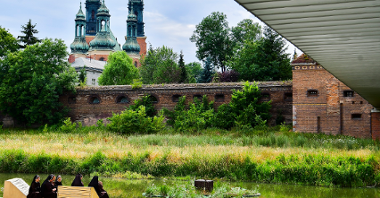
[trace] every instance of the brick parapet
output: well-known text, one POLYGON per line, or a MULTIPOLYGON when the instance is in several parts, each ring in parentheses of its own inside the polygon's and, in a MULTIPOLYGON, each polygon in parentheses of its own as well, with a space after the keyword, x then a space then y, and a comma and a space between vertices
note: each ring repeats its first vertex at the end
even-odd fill
MULTIPOLYGON (((135 100, 145 95, 152 95, 159 101, 154 105, 157 110, 164 108, 173 110, 177 103, 175 99, 181 96, 186 96, 186 103, 192 102, 195 97, 206 95, 210 101, 215 101, 215 108, 231 101, 232 90, 237 90, 242 88, 245 83, 217 83, 213 84, 175 84, 153 85, 144 85, 139 89, 132 89, 132 86, 127 85, 123 86, 113 86, 95 87, 77 88, 77 94, 74 95, 70 94, 63 95, 59 100, 70 109, 70 116, 74 120, 82 122, 85 125, 94 125, 98 119, 103 119, 112 116, 112 113, 120 113, 135 100), (130 102, 127 104, 117 104, 117 98, 126 96, 130 102), (96 97, 100 100, 100 104, 90 104, 89 99, 96 97), (68 102, 74 98, 76 102, 68 102)), ((258 82, 258 85, 263 92, 270 94, 270 100, 272 100, 272 108, 271 110, 272 118, 269 122, 273 125, 280 111, 287 123, 291 123, 291 108, 292 104, 291 100, 285 101, 284 93, 291 94, 292 87, 291 81, 285 82, 258 82)))

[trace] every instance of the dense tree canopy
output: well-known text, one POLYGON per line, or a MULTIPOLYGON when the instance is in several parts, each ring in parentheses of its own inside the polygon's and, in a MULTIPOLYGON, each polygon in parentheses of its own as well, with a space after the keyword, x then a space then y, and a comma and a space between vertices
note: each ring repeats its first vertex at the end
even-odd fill
POLYGON ((231 31, 228 25, 227 18, 225 14, 218 12, 213 12, 212 14, 203 19, 201 23, 197 25, 195 30, 190 40, 196 44, 197 48, 196 55, 199 60, 204 60, 208 57, 210 58, 214 66, 221 68, 223 73, 226 69, 226 61, 233 55, 234 43, 231 37, 231 31))
POLYGON ((196 83, 199 78, 202 71, 202 67, 201 63, 196 62, 193 62, 186 64, 186 68, 188 76, 189 82, 192 83, 196 83))
POLYGON ((181 70, 177 64, 178 60, 178 54, 176 53, 170 48, 163 46, 164 47, 159 47, 154 50, 151 46, 147 54, 142 60, 142 64, 140 68, 140 74, 143 79, 143 84, 151 84, 172 83, 176 83, 180 82, 181 76, 181 70))
POLYGON ((13 52, 18 50, 19 48, 19 46, 16 38, 14 38, 12 34, 8 32, 9 31, 4 28, 3 29, 0 25, 0 57, 3 57, 7 52, 8 51, 13 52))
POLYGON ((179 57, 180 57, 178 64, 178 65, 181 71, 180 78, 179 84, 180 83, 188 83, 188 76, 184 60, 183 56, 184 57, 182 50, 179 57))
POLYGON ((28 23, 23 26, 20 27, 22 27, 22 31, 21 32, 25 35, 23 36, 18 36, 19 42, 23 44, 20 44, 21 49, 22 48, 26 48, 27 45, 32 45, 37 43, 41 41, 36 37, 33 35, 38 33, 38 29, 37 31, 35 28, 37 24, 33 25, 32 24, 31 19, 29 19, 28 23))
POLYGON ((289 55, 285 53, 286 49, 286 44, 283 38, 277 33, 273 30, 268 27, 264 27, 264 36, 257 41, 246 40, 242 49, 232 58, 230 62, 231 68, 239 73, 241 79, 251 81, 285 80, 291 79, 292 77, 289 55))
POLYGON ((210 83, 212 81, 214 73, 215 73, 211 58, 206 58, 206 61, 204 63, 204 67, 201 73, 200 72, 200 77, 199 77, 197 82, 200 83, 210 83))
POLYGON ((138 79, 139 77, 139 73, 138 69, 134 66, 132 58, 131 58, 123 51, 117 51, 119 52, 111 53, 108 59, 107 63, 103 72, 99 78, 98 81, 100 85, 127 85, 132 84, 133 80, 134 79, 138 79))
POLYGON ((238 23, 238 25, 236 27, 232 27, 231 31, 233 40, 234 42, 237 46, 239 48, 243 47, 245 41, 255 41, 261 38, 261 26, 257 23, 253 23, 255 22, 251 19, 245 19, 238 23))
POLYGON ((41 43, 25 47, 25 50, 9 53, 2 59, 0 59, 0 66, 5 74, 1 79, 0 88, 0 109, 3 113, 8 114, 20 122, 29 124, 40 123, 55 123, 61 120, 67 112, 59 101, 59 95, 66 91, 75 91, 74 87, 77 79, 77 75, 74 68, 70 67, 66 60, 68 54, 66 51, 67 48, 62 40, 55 40, 45 39, 41 43))

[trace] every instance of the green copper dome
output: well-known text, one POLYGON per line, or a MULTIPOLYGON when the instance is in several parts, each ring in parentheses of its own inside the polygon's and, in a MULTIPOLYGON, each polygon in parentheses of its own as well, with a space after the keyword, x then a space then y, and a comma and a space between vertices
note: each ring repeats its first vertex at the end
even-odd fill
POLYGON ((76 16, 76 20, 84 20, 85 22, 85 19, 86 21, 85 16, 82 10, 82 3, 80 3, 80 8, 76 16))
POLYGON ((128 37, 125 44, 123 46, 123 50, 129 54, 137 54, 137 56, 140 52, 140 47, 136 39, 136 37, 128 37))
POLYGON ((74 41, 70 46, 71 50, 73 54, 86 54, 88 52, 89 48, 89 46, 86 41, 85 37, 76 37, 74 41))
POLYGON ((99 16, 103 15, 110 16, 109 11, 109 10, 106 6, 104 0, 103 1, 103 2, 99 9, 98 8, 97 13, 98 11, 97 16, 99 16))
POLYGON ((136 21, 137 23, 137 17, 134 13, 133 8, 133 2, 132 5, 131 12, 129 13, 127 21, 136 21))
POLYGON ((104 31, 104 27, 103 30, 97 33, 96 37, 90 43, 90 50, 113 50, 114 48, 117 44, 117 42, 112 39, 109 31, 104 31))

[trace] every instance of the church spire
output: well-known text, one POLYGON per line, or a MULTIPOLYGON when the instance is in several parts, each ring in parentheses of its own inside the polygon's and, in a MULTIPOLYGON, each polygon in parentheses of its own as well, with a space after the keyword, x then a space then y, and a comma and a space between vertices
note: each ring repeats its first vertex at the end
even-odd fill
POLYGON ((137 36, 137 17, 134 13, 133 5, 133 1, 131 4, 131 9, 128 16, 127 23, 127 32, 126 41, 124 45, 123 46, 123 50, 127 52, 128 55, 133 55, 138 56, 140 52, 140 47, 138 43, 136 38, 137 36))
POLYGON ((86 19, 84 14, 83 13, 81 3, 80 4, 80 8, 76 16, 75 23, 75 38, 74 42, 70 45, 71 50, 73 54, 85 54, 89 50, 89 46, 86 41, 85 37, 86 23, 86 19))

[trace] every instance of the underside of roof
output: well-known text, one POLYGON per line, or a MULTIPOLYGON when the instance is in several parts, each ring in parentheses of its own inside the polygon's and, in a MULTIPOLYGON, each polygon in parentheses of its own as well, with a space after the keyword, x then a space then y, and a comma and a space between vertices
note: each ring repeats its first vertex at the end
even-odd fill
POLYGON ((300 49, 319 63, 327 70, 348 86, 357 92, 374 106, 380 110, 380 0, 234 0, 237 2, 300 49))

